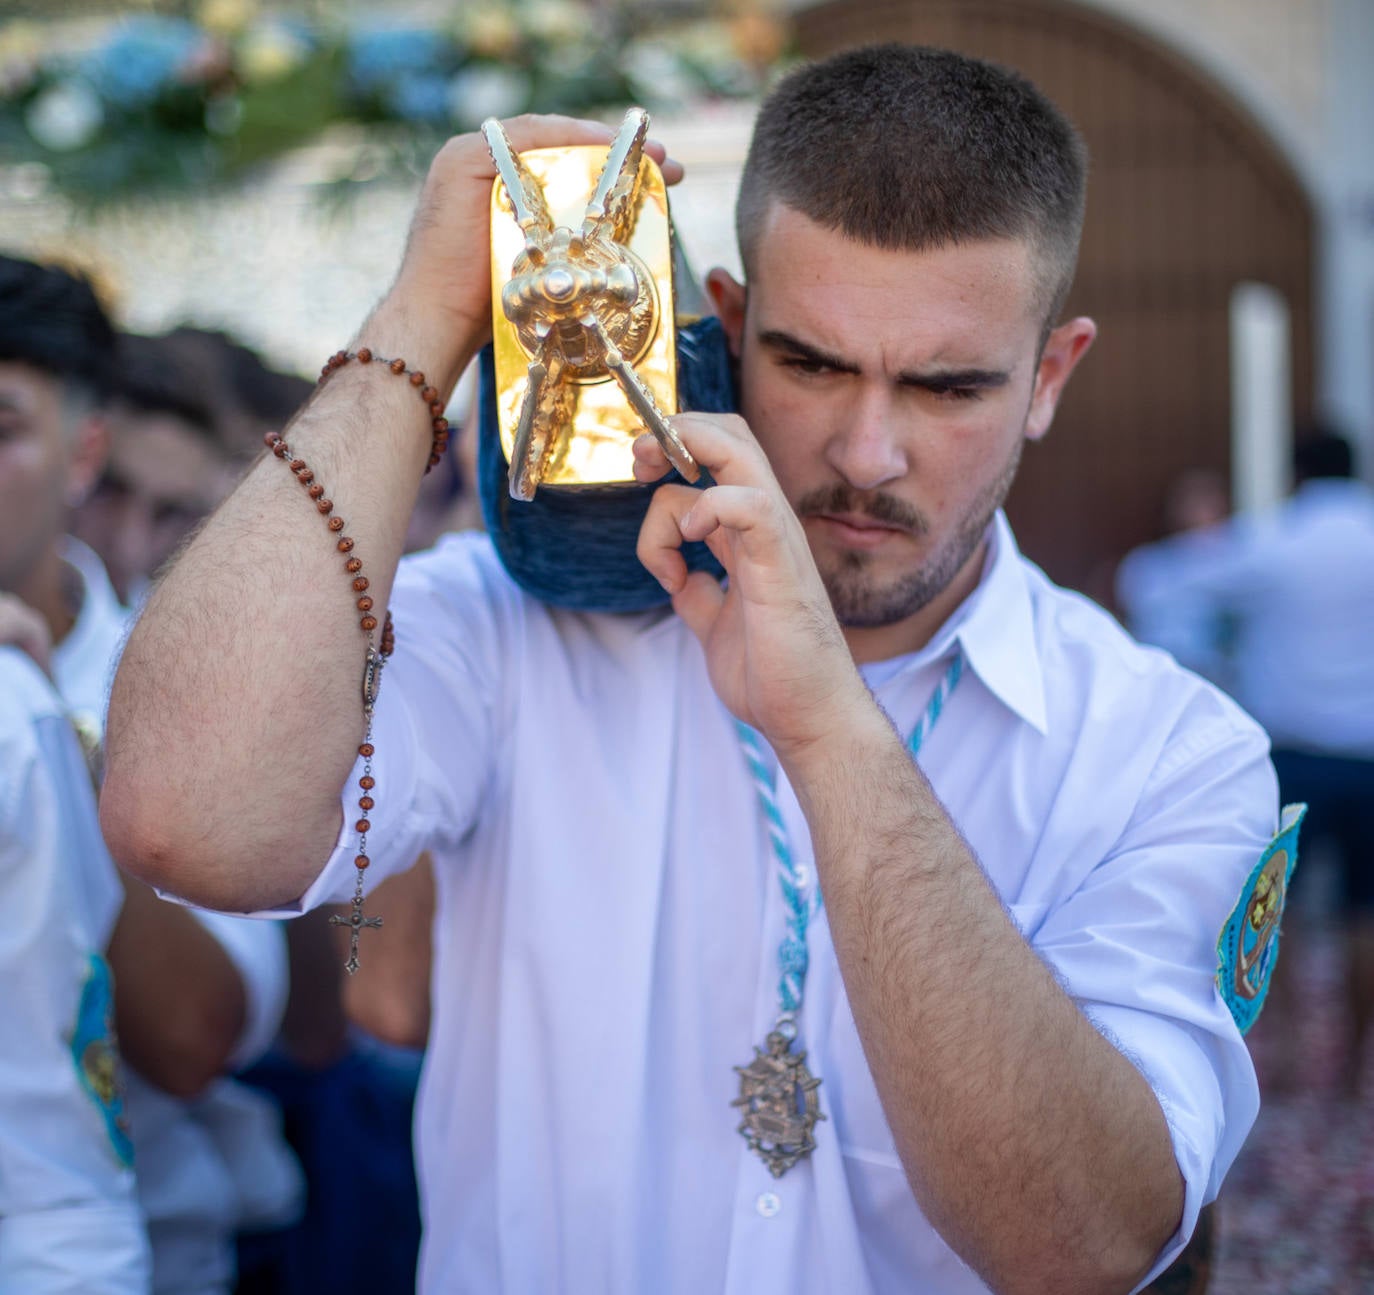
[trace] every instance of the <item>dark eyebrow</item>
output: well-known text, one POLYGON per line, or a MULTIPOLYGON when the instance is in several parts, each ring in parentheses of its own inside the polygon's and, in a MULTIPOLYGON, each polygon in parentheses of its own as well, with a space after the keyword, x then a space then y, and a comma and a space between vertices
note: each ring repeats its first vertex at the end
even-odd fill
POLYGON ((938 392, 957 389, 990 390, 1007 385, 1011 375, 1008 371, 976 369, 954 370, 936 369, 928 372, 903 372, 898 379, 902 385, 938 392))
MULTIPOLYGON (((957 389, 990 390, 1006 385, 1011 375, 1008 371, 979 369, 935 369, 927 372, 904 371, 897 377, 901 385, 939 392, 957 389)), ((796 358, 843 373, 858 374, 862 371, 857 364, 825 351, 782 330, 767 330, 759 335, 760 344, 767 348, 784 352, 796 358)))
POLYGON ((759 335, 759 343, 769 349, 785 352, 799 359, 843 373, 854 374, 861 373, 858 365, 815 347, 781 330, 766 330, 759 335))

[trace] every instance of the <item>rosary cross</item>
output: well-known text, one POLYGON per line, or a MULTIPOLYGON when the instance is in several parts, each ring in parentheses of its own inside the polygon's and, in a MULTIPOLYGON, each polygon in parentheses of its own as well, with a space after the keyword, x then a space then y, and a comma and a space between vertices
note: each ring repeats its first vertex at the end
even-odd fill
POLYGON ((351 932, 350 945, 350 955, 345 967, 350 975, 356 973, 360 966, 357 956, 358 940, 361 930, 366 927, 381 928, 383 924, 381 917, 364 917, 360 903, 355 903, 352 912, 348 918, 335 914, 329 920, 331 925, 349 927, 351 932))

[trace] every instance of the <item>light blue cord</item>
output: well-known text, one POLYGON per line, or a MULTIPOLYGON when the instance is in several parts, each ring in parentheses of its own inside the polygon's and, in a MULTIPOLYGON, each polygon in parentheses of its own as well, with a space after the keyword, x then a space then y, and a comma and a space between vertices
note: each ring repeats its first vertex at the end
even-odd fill
MULTIPOLYGON (((745 723, 735 721, 742 749, 767 826, 777 865, 778 877, 787 911, 786 932, 778 950, 780 971, 779 996, 781 1012, 788 1017, 800 1010, 808 962, 807 929, 813 911, 820 909, 820 885, 814 886, 815 906, 808 902, 804 886, 796 870, 776 796, 775 778, 766 761, 763 739, 745 723)), ((963 672, 963 653, 956 655, 931 697, 924 712, 906 743, 914 760, 939 719, 963 672)))

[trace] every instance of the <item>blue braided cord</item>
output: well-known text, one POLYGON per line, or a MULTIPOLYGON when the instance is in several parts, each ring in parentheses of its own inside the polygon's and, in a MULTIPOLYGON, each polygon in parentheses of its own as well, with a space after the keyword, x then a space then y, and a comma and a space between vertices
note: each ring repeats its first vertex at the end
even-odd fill
MULTIPOLYGON (((787 932, 778 948, 780 976, 779 999, 782 1012, 793 1013, 800 1011, 808 963, 807 928, 813 911, 820 911, 821 893, 817 882, 810 902, 796 870, 776 796, 775 779, 766 762, 761 737, 742 721, 735 721, 741 747, 767 826, 777 865, 780 888, 787 911, 786 922, 787 932)), ((914 759, 938 721, 963 672, 963 656, 956 654, 906 744, 914 759)))

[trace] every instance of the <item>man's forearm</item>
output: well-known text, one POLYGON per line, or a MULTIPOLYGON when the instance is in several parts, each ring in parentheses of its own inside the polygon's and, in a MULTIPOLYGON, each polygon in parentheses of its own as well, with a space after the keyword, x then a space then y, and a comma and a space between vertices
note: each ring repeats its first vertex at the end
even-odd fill
POLYGON ((1163 1115, 1151 1090, 1132 1065, 1088 1023, 1015 929, 973 856, 877 706, 850 726, 840 744, 782 757, 810 824, 832 935, 851 1008, 901 1158, 921 1207, 949 1243, 999 1291, 1129 1290, 1179 1223, 1183 1189, 1163 1115))
MULTIPOLYGON (((289 428, 288 443, 309 465, 346 526, 336 535, 285 464, 266 454, 190 544, 155 590, 124 651, 110 702, 102 824, 115 857, 133 874, 208 906, 246 911, 287 901, 302 893, 326 857, 340 826, 339 794, 363 734, 360 689, 366 644, 339 538, 352 537, 378 611, 387 605, 409 515, 430 449, 430 421, 412 385, 381 368, 352 364, 338 371, 289 428)), ((358 335, 379 355, 402 355, 412 367, 434 364, 430 379, 447 392, 461 355, 427 357, 426 337, 405 318, 383 308, 358 335)))

